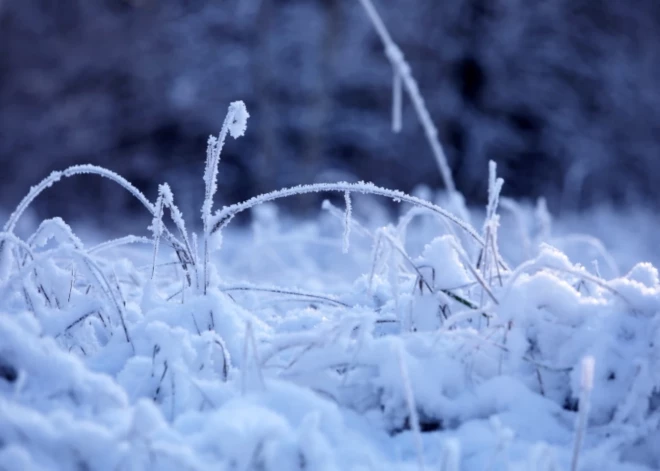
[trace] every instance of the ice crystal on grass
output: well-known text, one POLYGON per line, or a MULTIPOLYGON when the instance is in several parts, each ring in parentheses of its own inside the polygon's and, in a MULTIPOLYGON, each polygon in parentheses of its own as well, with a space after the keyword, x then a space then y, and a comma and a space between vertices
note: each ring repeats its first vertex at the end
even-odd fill
POLYGON ((247 121, 250 115, 247 111, 245 104, 241 101, 237 101, 230 104, 229 113, 233 115, 229 124, 229 132, 234 139, 242 136, 245 134, 247 127, 247 121))

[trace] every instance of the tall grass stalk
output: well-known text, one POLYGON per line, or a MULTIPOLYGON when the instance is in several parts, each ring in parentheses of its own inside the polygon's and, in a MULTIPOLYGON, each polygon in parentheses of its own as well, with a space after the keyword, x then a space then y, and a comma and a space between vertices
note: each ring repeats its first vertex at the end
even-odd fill
POLYGON ((218 167, 222 150, 228 133, 233 137, 237 138, 243 135, 246 129, 246 123, 249 115, 242 101, 237 101, 230 104, 222 127, 218 138, 210 137, 208 143, 206 165, 204 174, 205 190, 205 196, 202 208, 202 219, 204 231, 203 238, 204 261, 203 262, 203 293, 206 295, 209 281, 209 275, 210 237, 212 233, 211 226, 212 209, 214 196, 217 191, 217 181, 218 167))
MULTIPOLYGON (((362 5, 379 36, 384 46, 386 55, 394 70, 394 94, 396 103, 396 81, 400 79, 413 104, 430 146, 441 174, 445 187, 450 195, 457 193, 456 188, 446 156, 438 137, 438 132, 431 118, 417 84, 405 59, 403 54, 391 37, 386 27, 371 0, 359 0, 362 5)), ((395 104, 395 118, 400 109, 396 109, 401 103, 395 104)))

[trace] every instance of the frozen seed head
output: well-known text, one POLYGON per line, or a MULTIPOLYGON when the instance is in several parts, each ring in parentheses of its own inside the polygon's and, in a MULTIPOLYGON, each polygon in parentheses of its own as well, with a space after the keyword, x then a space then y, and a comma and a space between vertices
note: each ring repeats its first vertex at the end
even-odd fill
POLYGON ((581 368, 581 389, 589 391, 593 389, 593 385, 595 364, 595 360, 593 356, 588 356, 583 358, 581 368))
POLYGON ((237 138, 243 136, 247 128, 247 120, 250 116, 243 101, 235 101, 230 104, 229 112, 232 116, 231 122, 229 124, 229 131, 232 137, 237 138))

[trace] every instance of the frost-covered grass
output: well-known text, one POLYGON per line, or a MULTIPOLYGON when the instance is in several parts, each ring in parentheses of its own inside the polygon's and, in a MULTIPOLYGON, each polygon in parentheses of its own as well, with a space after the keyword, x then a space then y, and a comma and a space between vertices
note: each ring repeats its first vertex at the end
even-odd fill
POLYGON ((201 237, 189 232, 168 185, 162 185, 154 204, 118 175, 96 167, 78 167, 54 174, 32 189, 5 225, 1 243, 0 400, 0 469, 238 469, 242 470, 349 469, 533 470, 654 469, 660 465, 657 447, 660 414, 659 336, 660 285, 656 268, 641 262, 624 276, 615 276, 617 264, 597 238, 554 236, 551 218, 542 202, 534 211, 499 197, 503 186, 491 164, 487 212, 468 214, 482 229, 444 209, 445 197, 420 190, 416 197, 362 183, 340 183, 287 189, 212 211, 223 133, 243 134, 247 114, 241 102, 233 103, 219 139, 209 140, 201 237), (62 178, 82 173, 110 178, 141 200, 151 219, 151 237, 131 235, 88 248, 60 218, 45 220, 31 236, 19 239, 13 231, 30 203, 62 178), (278 215, 274 200, 309 191, 339 192, 340 198, 325 202, 316 220, 294 222, 278 215), (587 266, 575 264, 551 243, 586 247, 597 263, 587 266), (401 201, 400 218, 387 222, 378 197, 401 201), (249 229, 230 226, 234 214, 250 209, 254 219, 249 229))
MULTIPOLYGON (((283 189, 213 211, 221 153, 228 133, 236 138, 245 133, 248 113, 241 101, 231 104, 219 137, 208 139, 200 236, 189 230, 168 184, 161 185, 154 203, 119 175, 95 166, 78 166, 55 173, 33 188, 5 223, 0 242, 0 469, 383 470, 639 470, 660 468, 660 434, 660 283, 657 270, 649 263, 639 263, 623 276, 618 262, 594 236, 556 234, 543 200, 531 209, 499 196, 505 187, 493 162, 488 170, 486 212, 468 211, 452 182, 446 195, 420 189, 414 196, 364 183, 328 183, 283 189), (151 236, 130 235, 88 247, 61 218, 44 220, 32 235, 20 239, 14 231, 33 201, 62 179, 82 175, 110 179, 143 203, 151 236), (279 215, 274 201, 310 192, 324 192, 340 197, 325 202, 317 218, 302 222, 279 215), (399 218, 388 221, 379 197, 401 202, 399 218), (231 226, 235 214, 250 210, 253 222, 248 229, 231 226), (573 262, 560 247, 587 260, 573 262)), ((410 93, 446 182, 452 178, 409 69, 368 0, 363 1, 394 66, 394 129, 400 127, 401 85, 410 93)))

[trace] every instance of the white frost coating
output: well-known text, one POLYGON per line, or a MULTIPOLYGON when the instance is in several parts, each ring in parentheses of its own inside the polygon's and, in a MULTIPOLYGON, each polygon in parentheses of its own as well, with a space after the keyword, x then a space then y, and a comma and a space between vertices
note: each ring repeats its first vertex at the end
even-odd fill
POLYGON ((343 253, 348 253, 350 242, 351 221, 352 215, 352 205, 351 201, 350 192, 346 191, 344 194, 346 208, 345 210, 344 221, 343 244, 342 249, 343 253))
MULTIPOLYGON (((386 197, 398 202, 404 202, 428 209, 432 212, 440 215, 457 225, 469 234, 482 248, 486 244, 472 226, 448 211, 432 203, 396 190, 392 190, 376 186, 372 183, 362 182, 354 183, 341 182, 337 183, 328 183, 310 184, 287 188, 256 196, 240 203, 225 207, 215 212, 210 223, 212 233, 225 227, 235 215, 262 203, 296 195, 320 192, 348 192, 376 195, 386 197)), ((503 260, 499 261, 504 270, 508 270, 508 267, 503 260)))
MULTIPOLYGON (((343 223, 345 215, 345 211, 343 211, 337 207, 332 204, 329 200, 325 199, 322 203, 322 209, 326 211, 331 215, 339 220, 343 223)), ((351 222, 351 230, 356 230, 357 233, 364 237, 372 239, 373 235, 371 231, 363 226, 359 221, 352 219, 351 222)))
POLYGON ((496 176, 496 164, 492 159, 489 163, 488 196, 488 200, 486 212, 486 217, 483 228, 483 235, 486 245, 481 254, 480 260, 482 275, 488 280, 492 279, 495 273, 499 273, 496 261, 500 258, 499 254, 498 243, 499 216, 497 210, 501 191, 504 181, 496 176), (492 252, 492 257, 488 255, 492 252))
POLYGON ((210 245, 211 226, 210 222, 212 215, 213 198, 217 190, 217 176, 220 157, 228 131, 235 139, 245 134, 247 126, 247 120, 249 115, 243 102, 241 101, 231 102, 218 139, 212 136, 208 139, 206 166, 203 178, 205 183, 205 195, 204 202, 202 206, 202 218, 204 229, 204 254, 203 291, 206 293, 209 277, 209 272, 208 270, 210 245))
POLYGON ((166 182, 160 186, 160 190, 163 197, 163 203, 165 207, 169 208, 170 212, 171 219, 180 231, 187 244, 187 233, 185 229, 185 222, 183 216, 181 212, 174 202, 174 197, 170 187, 166 182))
POLYGON ((202 208, 203 222, 206 224, 211 215, 213 198, 217 190, 217 174, 220 157, 226 138, 228 131, 234 139, 243 136, 247 127, 247 120, 249 115, 243 101, 237 101, 230 104, 218 138, 210 136, 208 141, 206 166, 204 175, 205 189, 205 200, 202 208))
POLYGON ((165 202, 164 192, 166 192, 166 185, 159 185, 159 193, 156 204, 156 212, 154 215, 150 228, 152 232, 154 242, 153 259, 151 276, 152 280, 154 278, 160 241, 163 231, 164 226, 162 221, 165 202))
MULTIPOLYGON (((110 180, 121 186, 141 202, 146 209, 150 212, 152 216, 156 214, 156 208, 136 187, 123 177, 116 173, 105 168, 89 164, 72 166, 62 171, 55 171, 37 185, 32 187, 30 191, 19 204, 5 224, 3 232, 13 233, 13 232, 18 221, 32 202, 45 190, 63 178, 67 178, 78 175, 96 175, 110 180)), ((169 243, 176 249, 181 249, 182 243, 172 235, 167 228, 164 228, 163 235, 169 243)), ((4 243, 0 242, 0 246, 4 243)))
POLYGON ((116 173, 102 167, 88 164, 84 165, 78 165, 70 167, 63 171, 55 171, 37 185, 32 187, 30 191, 19 204, 6 223, 2 232, 13 232, 17 222, 34 199, 46 189, 50 187, 64 177, 69 177, 77 175, 94 174, 108 179, 117 183, 128 191, 134 196, 153 214, 155 211, 154 207, 144 195, 133 185, 124 178, 116 173))
POLYGON ((493 161, 489 161, 489 176, 488 195, 487 218, 488 219, 492 218, 496 213, 502 188, 505 180, 496 177, 496 163, 493 161))
POLYGON ((448 193, 452 194, 456 192, 455 184, 443 149, 438 138, 438 133, 427 109, 416 82, 411 73, 410 67, 405 60, 404 55, 392 39, 371 0, 360 0, 380 38, 385 48, 385 53, 390 62, 403 83, 413 104, 435 158, 448 193))
POLYGON ((246 108, 245 104, 241 101, 237 101, 230 104, 229 113, 233 113, 233 119, 229 125, 229 131, 231 135, 235 139, 244 135, 247 128, 247 120, 250 116, 246 108))
MULTIPOLYGON (((194 263, 194 256, 187 230, 186 229, 185 221, 181 212, 174 202, 174 197, 170 187, 166 182, 159 188, 163 197, 163 206, 169 208, 171 218, 178 230, 183 240, 188 259, 192 263, 194 263)), ((184 269, 187 270, 187 269, 184 265, 184 269)))
POLYGON ((54 259, 60 257, 69 259, 78 263, 83 270, 96 285, 100 292, 104 294, 112 306, 117 312, 119 318, 127 341, 130 343, 130 337, 125 322, 123 310, 114 292, 103 271, 99 266, 87 253, 69 246, 60 246, 60 247, 42 252, 37 256, 33 256, 31 262, 23 265, 7 282, 0 293, 0 298, 5 297, 9 297, 11 291, 16 290, 19 285, 36 269, 45 262, 50 259, 54 259))
MULTIPOLYGON (((77 175, 96 175, 113 181, 121 186, 139 200, 153 216, 156 212, 156 208, 138 189, 127 180, 116 173, 102 167, 88 164, 69 167, 63 171, 56 171, 43 180, 37 185, 32 187, 30 191, 22 200, 6 222, 2 232, 13 233, 18 221, 32 202, 45 190, 50 187, 55 183, 60 181, 63 177, 67 178, 77 175)), ((173 247, 180 247, 181 243, 165 228, 163 234, 173 247)), ((0 242, 1 249, 5 242, 0 242)), ((0 256, 7 252, 0 251, 0 256)))
POLYGON ((104 242, 97 245, 87 250, 87 253, 91 254, 114 248, 125 245, 134 244, 146 244, 150 245, 154 242, 150 239, 143 236, 128 235, 122 237, 104 242))
MULTIPOLYGON (((212 201, 213 195, 217 189, 216 184, 217 168, 218 162, 214 162, 215 158, 219 159, 220 152, 218 148, 220 144, 218 138, 210 135, 207 144, 205 170, 203 178, 205 185, 205 197, 202 209, 202 217, 205 227, 212 211, 212 201)), ((226 135, 226 126, 223 126, 223 130, 226 135)))

